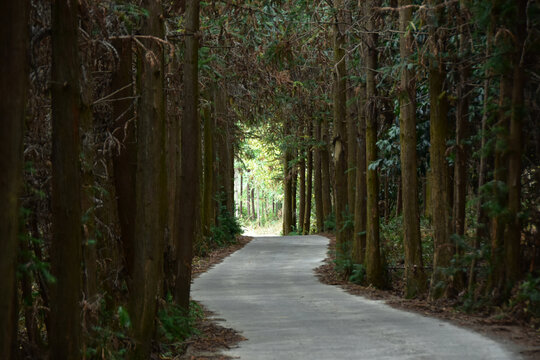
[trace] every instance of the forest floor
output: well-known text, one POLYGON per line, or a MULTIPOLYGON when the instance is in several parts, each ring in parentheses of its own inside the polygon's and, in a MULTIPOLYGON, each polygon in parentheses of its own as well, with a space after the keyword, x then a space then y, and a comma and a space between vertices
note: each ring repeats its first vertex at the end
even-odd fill
MULTIPOLYGON (((218 325, 215 319, 211 319, 213 313, 199 304, 203 308, 204 315, 202 319, 198 320, 196 327, 198 334, 191 337, 185 341, 185 353, 176 358, 178 360, 225 360, 231 358, 222 354, 221 351, 229 348, 246 339, 235 330, 218 325)), ((195 258, 193 262, 193 278, 195 279, 215 265, 221 262, 227 257, 242 248, 252 240, 252 237, 246 236, 240 236, 235 244, 222 248, 211 251, 207 256, 195 258)))
POLYGON ((384 300, 386 304, 395 308, 441 319, 462 327, 468 328, 495 340, 509 345, 514 348, 526 359, 540 359, 540 331, 534 329, 528 324, 523 322, 509 314, 495 314, 487 312, 478 314, 466 313, 457 309, 454 302, 444 301, 430 302, 425 299, 404 299, 399 290, 381 290, 352 283, 340 276, 334 269, 335 251, 335 234, 326 233, 321 235, 330 239, 327 256, 323 265, 315 269, 315 273, 321 282, 325 284, 337 286, 343 289, 348 293, 374 300, 384 300))

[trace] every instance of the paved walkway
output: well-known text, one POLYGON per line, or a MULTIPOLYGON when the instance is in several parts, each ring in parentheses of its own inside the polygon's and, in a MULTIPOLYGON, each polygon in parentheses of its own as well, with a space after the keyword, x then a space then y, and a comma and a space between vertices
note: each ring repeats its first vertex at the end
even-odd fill
POLYGON ((216 313, 216 318, 225 320, 223 326, 234 328, 248 339, 225 354, 245 360, 356 359, 409 359, 413 360, 452 359, 468 360, 481 359, 517 359, 517 355, 513 354, 494 341, 468 330, 459 328, 445 322, 392 308, 379 301, 374 301, 351 295, 336 287, 322 284, 314 277, 313 269, 320 265, 325 256, 328 239, 318 236, 294 236, 288 237, 257 237, 253 241, 195 280, 192 297, 216 313))

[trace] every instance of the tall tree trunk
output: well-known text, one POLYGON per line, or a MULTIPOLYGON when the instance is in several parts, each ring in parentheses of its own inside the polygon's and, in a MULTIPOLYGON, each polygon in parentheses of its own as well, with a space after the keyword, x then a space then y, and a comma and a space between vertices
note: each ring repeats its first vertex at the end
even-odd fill
POLYGON ((317 145, 313 148, 314 164, 314 195, 315 199, 316 221, 317 233, 323 232, 324 227, 324 219, 323 196, 321 170, 322 170, 321 161, 321 152, 319 143, 321 142, 321 124, 319 119, 314 119, 314 133, 313 135, 315 139, 317 145))
POLYGON ((396 197, 396 216, 400 216, 402 213, 403 206, 401 205, 403 204, 402 200, 403 196, 402 197, 403 190, 402 188, 401 173, 398 177, 398 185, 396 197))
POLYGON ((231 123, 230 119, 228 119, 228 144, 227 148, 228 166, 227 170, 228 170, 226 186, 227 186, 226 207, 229 215, 234 216, 235 207, 234 194, 235 181, 234 170, 234 165, 235 155, 234 151, 235 145, 235 141, 233 133, 233 126, 231 123))
POLYGON ((252 215, 255 220, 257 220, 258 214, 255 207, 255 189, 254 186, 251 190, 251 199, 252 215))
MULTIPOLYGON (((307 150, 307 172, 305 181, 306 187, 306 195, 304 216, 303 225, 303 234, 306 235, 310 233, 310 229, 311 225, 310 221, 311 219, 312 197, 313 159, 313 151, 311 145, 307 150)), ((308 126, 307 137, 311 137, 313 130, 311 121, 308 126)))
POLYGON ((389 190, 389 178, 390 180, 389 170, 386 170, 384 176, 384 220, 385 224, 389 222, 390 215, 389 212, 390 197, 389 190))
MULTIPOLYGON (((80 160, 81 174, 81 210, 83 221, 82 225, 83 229, 82 249, 83 263, 83 290, 85 303, 94 304, 98 299, 97 258, 97 237, 95 215, 96 204, 93 202, 96 197, 95 191, 94 168, 95 157, 94 120, 91 106, 93 101, 93 80, 91 75, 93 71, 91 61, 86 61, 86 70, 82 73, 86 75, 81 79, 82 85, 81 103, 80 124, 81 148, 80 160)), ((91 306, 86 310, 83 319, 83 326, 91 333, 94 326, 98 321, 96 312, 90 310, 91 306)))
POLYGON ((218 194, 224 208, 229 214, 232 214, 234 201, 232 197, 234 185, 234 170, 232 162, 233 160, 233 148, 232 150, 233 141, 230 122, 227 115, 226 93, 225 88, 221 85, 216 85, 214 94, 215 114, 218 130, 216 134, 218 138, 217 161, 219 170, 218 175, 219 187, 218 194))
POLYGON ((354 262, 360 264, 364 263, 364 259, 366 248, 366 194, 366 118, 365 107, 366 103, 365 90, 365 86, 361 86, 359 97, 358 125, 357 138, 355 145, 357 147, 356 156, 356 194, 354 217, 354 240, 352 250, 352 258, 354 262))
MULTIPOLYGON (((467 158, 468 148, 465 140, 468 132, 468 120, 469 90, 467 84, 470 74, 469 68, 466 64, 468 40, 468 29, 464 27, 466 26, 466 16, 467 10, 463 1, 462 1, 459 8, 460 14, 457 15, 459 27, 459 56, 457 94, 458 101, 456 108, 456 136, 454 170, 454 178, 452 224, 452 233, 463 239, 465 232, 465 216, 466 202, 467 180, 467 158)), ((454 279, 454 287, 459 291, 465 284, 465 272, 459 272, 454 279)), ((463 249, 458 241, 455 248, 456 254, 462 255, 463 249)))
POLYGON ((134 109, 132 98, 133 94, 132 57, 133 59, 132 44, 131 39, 115 39, 113 44, 119 56, 117 67, 112 76, 111 90, 118 91, 116 100, 113 105, 114 128, 111 132, 118 138, 121 145, 113 152, 114 177, 118 214, 121 233, 121 242, 123 253, 124 267, 126 272, 128 287, 132 287, 131 280, 133 275, 134 257, 133 253, 134 249, 136 204, 135 199, 135 183, 137 164, 137 154, 135 125, 133 121, 134 109))
POLYGON ((238 218, 242 217, 243 213, 243 172, 240 172, 240 187, 239 206, 239 213, 238 218))
POLYGON ((214 191, 214 168, 215 164, 214 135, 215 119, 210 107, 207 103, 203 108, 201 112, 204 124, 204 129, 203 133, 204 145, 203 178, 203 200, 202 208, 203 212, 202 221, 202 226, 203 236, 207 238, 211 236, 211 230, 214 225, 216 208, 215 200, 216 194, 214 191))
POLYGON ((23 137, 28 81, 28 24, 30 1, 26 0, 19 1, 5 1, 0 4, 1 29, 0 34, 0 50, 4 55, 0 65, 0 116, 2 120, 0 126, 0 170, 2 174, 0 181, 0 266, 2 296, 0 296, 0 358, 7 359, 15 358, 16 354, 11 354, 11 344, 17 338, 16 327, 12 316, 15 312, 12 301, 16 293, 16 272, 18 237, 19 203, 19 194, 21 189, 23 162, 23 137))
POLYGON ((246 190, 246 200, 247 216, 248 220, 251 220, 251 204, 250 200, 251 192, 249 178, 248 180, 246 190))
MULTIPOLYGON (((477 193, 478 201, 476 206, 477 216, 477 227, 475 236, 473 242, 473 249, 478 250, 482 241, 488 237, 488 230, 487 225, 488 221, 486 212, 483 205, 485 200, 481 194, 481 190, 485 184, 487 158, 484 150, 486 146, 486 135, 488 118, 490 95, 489 97, 490 81, 490 71, 486 66, 483 88, 483 92, 484 96, 483 101, 483 110, 481 124, 481 129, 480 158, 478 170, 478 184, 477 193)), ((476 270, 477 258, 473 257, 470 267, 468 281, 468 292, 472 295, 476 281, 476 270)), ((490 59, 491 41, 492 33, 490 28, 489 28, 486 35, 486 59, 490 59)))
POLYGON ((521 222, 519 217, 519 213, 521 209, 521 184, 522 162, 522 126, 525 113, 524 108, 524 87, 525 81, 524 60, 522 57, 523 50, 527 36, 527 0, 518 0, 515 5, 517 10, 514 51, 513 56, 514 73, 509 138, 509 152, 508 177, 507 181, 508 191, 508 209, 510 214, 504 238, 504 247, 506 256, 505 261, 505 294, 508 296, 516 282, 520 279, 521 273, 520 260, 521 222))
MULTIPOLYGON (((356 166, 357 148, 356 146, 358 125, 357 108, 356 102, 353 102, 347 106, 347 118, 346 122, 347 142, 347 177, 348 213, 354 217, 354 213, 356 196, 356 179, 358 170, 356 166)), ((347 92, 349 95, 349 99, 351 99, 355 96, 353 88, 347 92)))
MULTIPOLYGON (((430 298, 436 299, 442 296, 449 285, 449 278, 443 273, 443 269, 449 267, 453 254, 453 247, 449 235, 449 210, 447 181, 448 175, 448 167, 446 159, 446 144, 448 136, 447 111, 447 98, 444 92, 444 82, 446 75, 443 63, 439 59, 431 58, 429 64, 430 123, 430 134, 431 148, 430 153, 431 165, 431 176, 430 180, 431 192, 431 198, 434 234, 434 248, 433 271, 430 292, 430 298)), ((430 54, 438 54, 443 50, 438 47, 442 40, 437 32, 437 25, 440 11, 434 9, 429 12, 430 34, 430 54)), ((435 6, 440 0, 430 0, 430 5, 435 6)))
MULTIPOLYGON (((332 212, 331 190, 330 165, 329 146, 330 140, 328 119, 325 117, 321 125, 321 136, 322 144, 320 149, 321 163, 322 196, 323 206, 324 222, 326 222, 330 216, 332 212)), ((325 230, 328 230, 325 225, 325 230)))
MULTIPOLYGON (((291 205, 292 219, 292 223, 293 231, 297 232, 297 195, 298 173, 298 166, 296 163, 291 170, 291 177, 292 175, 291 184, 291 205)), ((293 159, 297 159, 299 153, 295 150, 293 153, 293 159)))
POLYGON ((375 26, 375 13, 374 8, 380 5, 379 0, 369 0, 364 3, 364 14, 369 14, 366 26, 368 34, 366 34, 367 42, 366 65, 367 69, 366 80, 366 105, 365 109, 366 113, 366 162, 367 167, 366 178, 367 198, 366 249, 365 259, 366 269, 366 275, 368 283, 376 287, 380 287, 384 286, 382 259, 381 259, 379 239, 379 231, 378 184, 378 176, 377 169, 370 169, 368 166, 378 159, 376 142, 377 142, 377 120, 378 116, 377 99, 377 95, 375 81, 375 77, 377 69, 377 46, 378 38, 375 26))
POLYGON ((181 96, 181 89, 182 73, 177 71, 180 64, 180 56, 173 56, 168 63, 166 79, 167 83, 165 95, 167 99, 166 104, 167 137, 166 152, 167 176, 167 196, 168 200, 167 217, 166 240, 164 252, 164 275, 162 292, 164 297, 174 292, 174 282, 176 274, 176 254, 175 243, 177 236, 176 216, 180 216, 177 212, 175 199, 177 190, 178 170, 180 154, 180 128, 181 114, 180 112, 182 99, 181 96))
POLYGON ((402 188, 408 190, 402 193, 403 209, 403 241, 405 253, 405 296, 410 299, 417 296, 425 291, 427 285, 422 260, 422 251, 420 233, 417 172, 417 159, 416 148, 417 144, 416 125, 416 89, 413 73, 409 67, 409 58, 413 52, 413 37, 409 29, 412 16, 411 0, 399 0, 399 28, 402 33, 400 39, 400 54, 402 59, 400 89, 399 93, 400 111, 399 118, 400 124, 401 170, 402 188))
POLYGON ((52 4, 52 79, 51 83, 52 103, 52 205, 53 233, 50 251, 52 275, 57 279, 51 286, 51 327, 49 335, 50 359, 81 359, 81 319, 80 315, 81 285, 81 204, 80 187, 81 183, 79 157, 80 148, 79 127, 81 106, 80 81, 80 61, 78 51, 78 2, 74 0, 65 1, 55 0, 52 4))
POLYGON ((260 189, 258 188, 256 192, 257 196, 257 203, 256 207, 257 211, 257 221, 260 228, 261 225, 261 221, 262 217, 261 210, 262 210, 261 203, 260 193, 260 189))
POLYGON ((343 22, 345 21, 343 0, 336 0, 334 3, 336 12, 333 25, 334 57, 334 102, 333 106, 334 124, 334 135, 335 187, 335 207, 336 229, 336 255, 338 259, 348 255, 351 238, 351 232, 350 226, 346 226, 349 213, 349 203, 347 178, 348 162, 346 101, 347 101, 346 82, 345 37, 346 36, 343 22))
POLYGON ((300 151, 299 175, 299 203, 298 208, 299 206, 298 227, 298 234, 303 234, 304 229, 303 226, 305 213, 306 193, 306 163, 304 151, 300 151))
MULTIPOLYGON (((164 79, 165 73, 163 47, 154 39, 148 39, 143 41, 147 50, 141 50, 142 63, 140 69, 141 84, 137 123, 137 162, 136 185, 136 203, 133 280, 130 298, 129 308, 132 319, 131 335, 136 345, 130 354, 130 359, 146 359, 150 356, 152 338, 155 326, 154 322, 157 309, 157 298, 162 277, 164 247, 165 243, 165 228, 167 221, 167 187, 165 147, 166 143, 166 126, 164 88, 164 79)), ((143 33, 160 39, 164 39, 164 24, 161 3, 155 0, 144 0, 142 6, 149 11, 142 29, 143 33)))
POLYGON ((199 171, 201 158, 200 153, 200 124, 198 110, 199 95, 198 84, 199 17, 200 0, 194 0, 186 3, 185 18, 185 44, 184 85, 184 114, 181 126, 181 164, 182 168, 177 199, 178 209, 182 216, 176 217, 179 222, 177 244, 178 258, 175 295, 176 303, 185 310, 189 310, 189 302, 191 278, 191 266, 193 255, 193 245, 197 230, 196 226, 200 197, 199 171))
MULTIPOLYGON (((490 236, 491 234, 491 270, 488 288, 492 293, 490 294, 497 301, 501 300, 503 295, 505 276, 505 262, 504 235, 506 226, 507 218, 502 210, 507 206, 507 194, 505 187, 508 175, 508 150, 507 148, 509 144, 508 133, 510 119, 509 115, 511 107, 512 97, 512 74, 504 73, 501 77, 500 82, 499 99, 498 120, 495 127, 499 129, 496 136, 496 141, 494 158, 494 168, 493 199, 499 210, 490 215, 492 218, 490 236)), ((498 39, 502 42, 497 45, 503 48, 508 46, 505 42, 511 40, 498 39)))
MULTIPOLYGON (((288 235, 292 230, 293 223, 292 208, 292 182, 291 173, 289 165, 292 157, 288 147, 284 150, 283 159, 284 199, 283 202, 283 225, 282 229, 283 235, 288 235)), ((285 135, 287 135, 290 128, 290 120, 286 120, 284 124, 285 131, 285 135)))

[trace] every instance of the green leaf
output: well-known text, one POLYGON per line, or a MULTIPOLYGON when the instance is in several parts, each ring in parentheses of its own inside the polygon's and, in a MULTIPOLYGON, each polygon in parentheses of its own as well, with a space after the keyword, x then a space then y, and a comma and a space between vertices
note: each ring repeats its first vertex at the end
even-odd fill
POLYGON ((131 322, 130 317, 128 312, 124 307, 120 306, 119 306, 117 310, 117 315, 121 325, 125 328, 130 328, 131 326, 131 322))

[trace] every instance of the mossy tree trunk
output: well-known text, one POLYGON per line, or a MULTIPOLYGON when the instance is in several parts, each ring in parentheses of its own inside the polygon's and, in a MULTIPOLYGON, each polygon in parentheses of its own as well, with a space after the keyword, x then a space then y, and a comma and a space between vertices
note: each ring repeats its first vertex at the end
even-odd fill
POLYGON ((316 222, 316 227, 318 233, 322 232, 324 228, 324 219, 323 196, 321 170, 322 170, 321 161, 321 152, 320 148, 321 136, 321 124, 319 119, 314 119, 314 130, 313 136, 317 145, 313 148, 314 168, 314 196, 315 200, 316 222))
POLYGON ((181 126, 181 175, 179 181, 176 201, 180 216, 177 217, 178 225, 178 231, 176 243, 177 255, 177 274, 175 288, 175 301, 184 311, 189 311, 189 302, 191 278, 191 269, 193 254, 193 245, 198 234, 197 226, 200 197, 200 179, 199 175, 201 167, 200 132, 200 124, 198 107, 199 99, 198 60, 199 38, 199 18, 200 0, 194 0, 186 3, 185 18, 185 52, 184 75, 184 111, 181 126))
POLYGON ((333 98, 334 138, 334 158, 335 166, 334 170, 335 182, 335 208, 336 230, 336 255, 338 259, 348 255, 352 232, 350 226, 347 226, 347 218, 349 214, 349 204, 347 176, 348 164, 347 129, 347 123, 346 104, 347 100, 346 81, 345 36, 345 8, 342 0, 334 1, 335 13, 333 20, 334 72, 334 94, 333 98))
MULTIPOLYGON (((82 83, 81 105, 80 126, 81 148, 80 160, 81 174, 81 201, 82 227, 83 283, 83 287, 84 301, 90 304, 94 304, 98 300, 97 257, 97 243, 96 218, 95 212, 96 206, 94 200, 96 197, 94 173, 94 165, 96 157, 96 149, 94 129, 94 119, 92 110, 93 94, 93 90, 94 86, 92 76, 93 70, 91 66, 91 61, 82 60, 86 67, 85 76, 81 81, 82 83)), ((97 313, 87 309, 83 318, 84 322, 83 326, 91 333, 94 326, 97 322, 97 313)))
MULTIPOLYGON (((293 223, 292 206, 292 179, 291 174, 290 163, 292 156, 288 144, 285 144, 285 148, 283 151, 283 178, 284 188, 283 211, 283 223, 282 229, 283 235, 288 235, 292 230, 293 223)), ((284 120, 284 132, 287 137, 291 125, 289 120, 284 120)))
MULTIPOLYGON (((143 42, 147 50, 139 49, 142 62, 140 69, 140 95, 137 117, 137 159, 136 188, 136 202, 133 280, 129 303, 129 310, 132 320, 131 336, 136 345, 128 356, 132 359, 146 359, 150 356, 152 339, 154 331, 157 308, 157 299, 161 285, 165 239, 165 227, 167 223, 167 186, 165 150, 166 142, 166 120, 165 113, 164 80, 165 73, 163 47, 154 39, 148 39, 143 42)), ((145 0, 142 4, 149 14, 142 27, 143 33, 160 39, 164 39, 164 26, 161 2, 153 0, 145 0)))
MULTIPOLYGON (((322 143, 320 148, 321 164, 322 195, 323 205, 323 212, 324 216, 323 224, 330 216, 332 212, 331 188, 330 165, 329 145, 330 141, 329 128, 328 119, 325 117, 321 125, 321 141, 322 143)), ((325 230, 328 230, 325 225, 325 230)))
POLYGON ((291 202, 292 224, 292 231, 297 232, 298 228, 297 227, 297 218, 298 220, 297 211, 297 196, 298 174, 298 163, 297 165, 296 160, 298 157, 298 152, 295 148, 292 153, 292 159, 296 159, 295 160, 295 164, 291 167, 291 202))
POLYGON ((52 106, 52 207, 53 233, 50 250, 52 275, 57 279, 51 286, 51 307, 50 312, 51 326, 49 334, 50 359, 81 359, 81 353, 81 266, 82 259, 81 246, 81 182, 79 156, 80 150, 80 142, 79 133, 81 105, 80 62, 78 50, 78 2, 74 0, 65 1, 55 0, 52 4, 52 79, 51 84, 52 106))
MULTIPOLYGON (((425 291, 427 283, 422 261, 422 251, 420 233, 417 170, 417 157, 416 148, 417 144, 416 125, 416 90, 414 74, 410 66, 412 59, 410 58, 413 52, 413 36, 409 27, 412 19, 411 0, 400 0, 398 4, 400 8, 399 15, 400 40, 401 74, 399 97, 400 111, 399 115, 400 129, 400 144, 401 176, 403 189, 408 189, 402 194, 403 208, 403 241, 405 253, 405 269, 404 273, 405 281, 405 296, 409 298, 416 297, 425 291)), ((387 199, 388 186, 385 186, 385 195, 387 199)))
POLYGON ((303 224, 304 225, 305 208, 306 200, 306 157, 305 153, 302 148, 302 151, 299 151, 300 155, 299 170, 299 201, 298 208, 299 212, 298 221, 298 233, 302 234, 304 230, 303 224))
MULTIPOLYGON (((460 62, 458 66, 458 82, 456 86, 456 93, 458 100, 456 107, 455 148, 453 195, 452 224, 452 233, 464 240, 465 228, 465 220, 467 181, 467 165, 469 148, 466 141, 468 134, 468 118, 469 96, 470 90, 467 84, 470 77, 470 68, 466 65, 467 53, 467 49, 469 41, 469 30, 467 27, 467 9, 464 1, 460 1, 459 14, 456 15, 459 26, 459 56, 460 62)), ((454 278, 454 288, 459 292, 465 285, 465 273, 461 270, 454 278)), ((464 249, 458 240, 455 249, 456 253, 462 256, 464 249)))
MULTIPOLYGON (((473 241, 473 249, 478 250, 481 244, 488 236, 488 221, 486 212, 483 205, 485 200, 481 194, 481 190, 484 186, 486 182, 486 177, 487 157, 484 150, 486 145, 487 136, 486 135, 489 112, 489 106, 490 98, 489 94, 490 84, 490 70, 486 65, 483 89, 483 107, 480 134, 480 158, 478 165, 478 179, 477 194, 478 200, 476 208, 477 229, 473 241)), ((473 257, 469 268, 468 285, 468 289, 469 293, 473 293, 475 287, 477 258, 473 257)), ((486 35, 486 59, 490 58, 492 32, 490 27, 486 35)))
POLYGON ((214 136, 215 120, 209 104, 205 104, 201 112, 203 123, 203 140, 204 144, 203 161, 203 179, 202 222, 203 237, 211 237, 211 228, 215 225, 216 213, 216 206, 215 199, 217 194, 215 193, 214 180, 215 170, 214 172, 215 163, 214 136))
POLYGON ((513 70, 513 85, 509 136, 508 173, 507 183, 508 189, 508 201, 509 219, 504 236, 505 262, 505 295, 509 296, 513 287, 521 276, 521 256, 520 252, 521 232, 522 227, 519 215, 521 208, 521 183, 523 143, 524 143, 522 135, 523 121, 525 115, 524 106, 525 67, 522 52, 527 36, 527 0, 519 0, 515 2, 516 12, 514 39, 514 50, 512 54, 513 70))
POLYGON ((19 207, 19 196, 21 187, 23 166, 23 137, 28 81, 28 55, 29 41, 28 37, 29 29, 28 23, 30 6, 30 1, 26 0, 19 1, 5 1, 0 4, 1 29, 0 34, 0 50, 4 55, 0 65, 1 76, 0 81, 0 116, 2 120, 0 124, 0 168, 2 172, 0 183, 0 239, 0 287, 2 291, 0 298, 0 358, 7 359, 15 358, 16 354, 11 354, 12 343, 16 343, 17 333, 17 323, 13 316, 16 312, 14 301, 16 294, 16 272, 18 237, 19 207))
MULTIPOLYGON (((303 225, 303 234, 306 235, 310 233, 311 221, 312 197, 313 170, 313 150, 311 145, 307 148, 306 180, 305 178, 306 188, 306 195, 304 216, 303 225)), ((307 138, 311 137, 313 132, 313 127, 311 121, 307 128, 307 138)))
POLYGON ((365 97, 366 87, 362 85, 359 91, 358 122, 357 138, 355 143, 356 149, 356 184, 354 218, 354 240, 352 248, 352 258, 354 262, 360 264, 364 263, 366 247, 366 215, 366 169, 366 118, 364 109, 366 104, 365 97))
POLYGON ((428 13, 429 31, 429 45, 430 49, 429 70, 430 121, 430 166, 431 170, 430 183, 431 188, 430 195, 434 234, 434 248, 433 271, 431 282, 430 297, 436 299, 444 295, 449 285, 450 278, 444 274, 444 269, 449 266, 454 252, 454 246, 449 237, 450 223, 450 207, 448 199, 448 189, 447 185, 448 173, 448 165, 446 159, 446 145, 448 137, 447 98, 444 91, 444 84, 446 76, 445 65, 441 60, 439 44, 444 41, 439 32, 440 10, 435 7, 439 2, 438 0, 430 0, 430 5, 434 7, 428 13))
POLYGON ((380 227, 379 220, 378 193, 379 187, 377 170, 369 166, 378 159, 376 142, 377 142, 377 122, 378 115, 377 98, 377 94, 375 82, 375 77, 377 69, 377 47, 378 37, 376 32, 375 21, 376 13, 373 8, 380 6, 379 0, 369 0, 364 3, 364 12, 368 17, 366 21, 366 28, 368 32, 365 36, 367 48, 366 53, 366 65, 367 69, 366 78, 366 104, 365 108, 366 114, 366 164, 367 168, 366 175, 367 200, 366 205, 367 210, 366 235, 366 252, 365 256, 366 274, 368 283, 376 287, 384 287, 382 260, 380 251, 379 234, 380 227))
MULTIPOLYGON (((503 69, 503 73, 495 73, 500 76, 497 122, 492 128, 496 131, 496 139, 494 153, 494 160, 492 190, 492 197, 493 205, 488 214, 491 219, 490 231, 491 241, 491 269, 487 289, 496 301, 502 300, 505 278, 505 262, 504 235, 508 219, 506 212, 508 196, 507 182, 508 174, 508 161, 509 129, 512 99, 512 74, 510 69, 503 69)), ((505 51, 512 48, 512 34, 504 32, 495 37, 494 52, 505 51)), ((492 10, 492 18, 497 19, 500 15, 501 8, 495 5, 492 10)), ((508 53, 502 58, 508 66, 508 53)))
POLYGON ((133 260, 136 205, 135 198, 135 183, 137 164, 136 131, 133 120, 134 114, 134 101, 130 99, 133 95, 133 80, 132 63, 133 55, 131 39, 115 39, 113 44, 119 56, 116 68, 112 75, 112 82, 111 87, 113 91, 118 91, 116 100, 113 104, 113 116, 115 120, 112 132, 119 140, 121 145, 113 152, 113 158, 114 178, 122 246, 124 266, 128 281, 128 287, 131 287, 131 281, 133 274, 133 260))

